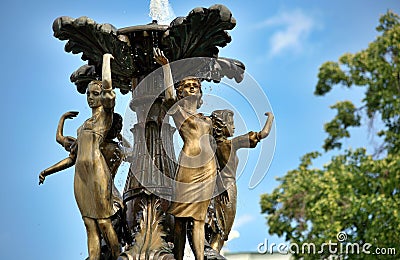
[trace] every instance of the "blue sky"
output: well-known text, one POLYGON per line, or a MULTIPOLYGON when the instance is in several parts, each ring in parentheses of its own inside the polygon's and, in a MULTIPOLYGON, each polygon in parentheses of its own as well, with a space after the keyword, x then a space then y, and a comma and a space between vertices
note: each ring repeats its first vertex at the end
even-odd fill
MULTIPOLYGON (((90 114, 84 95, 79 94, 69 79, 70 73, 83 64, 79 56, 64 52, 64 43, 52 36, 52 23, 58 16, 87 16, 100 23, 109 22, 118 28, 150 22, 149 11, 149 1, 85 1, 39 1, 6 0, 2 5, 1 27, 2 39, 0 43, 3 99, 0 106, 5 122, 0 131, 3 141, 1 148, 4 182, 0 195, 2 207, 0 237, 0 258, 59 259, 83 259, 87 256, 85 229, 73 195, 73 168, 48 177, 43 186, 38 187, 38 175, 40 171, 68 155, 55 141, 55 132, 59 117, 65 112, 71 110, 81 111, 77 118, 66 123, 65 134, 74 135, 77 128, 90 114)), ((235 229, 240 233, 240 237, 228 243, 230 251, 257 251, 257 245, 266 238, 273 242, 282 242, 282 238, 269 235, 265 219, 260 213, 259 200, 260 194, 272 191, 278 184, 274 178, 296 167, 302 155, 313 150, 320 150, 324 139, 323 123, 331 119, 334 114, 328 107, 341 99, 359 100, 363 90, 350 91, 338 88, 325 97, 313 97, 319 67, 324 61, 335 60, 346 52, 355 52, 365 48, 377 35, 375 29, 380 15, 390 9, 400 14, 400 2, 392 0, 280 1, 255 0, 251 1, 170 1, 176 16, 185 16, 193 8, 199 6, 208 7, 216 3, 224 4, 231 10, 237 21, 237 27, 230 32, 233 40, 219 55, 238 59, 245 63, 247 72, 254 78, 267 96, 276 118, 276 127, 273 134, 276 138, 275 155, 266 177, 253 189, 248 189, 251 173, 243 172, 238 182, 239 187, 238 210, 235 229)), ((259 122, 255 124, 242 108, 239 99, 232 98, 232 102, 242 114, 242 118, 249 130, 258 130, 259 122)), ((355 140, 346 142, 346 147, 369 146, 368 131, 360 131, 355 140)), ((129 97, 118 95, 117 111, 124 115, 129 97)), ((252 160, 260 152, 253 150, 248 153, 248 166, 258 162, 252 160)), ((116 184, 123 188, 123 171, 116 184)), ((222 95, 221 91, 214 90, 211 94, 222 95)), ((265 100, 251 100, 257 104, 265 100)), ((237 134, 243 133, 241 129, 237 129, 237 134)), ((257 115, 265 112, 257 110, 257 115)))

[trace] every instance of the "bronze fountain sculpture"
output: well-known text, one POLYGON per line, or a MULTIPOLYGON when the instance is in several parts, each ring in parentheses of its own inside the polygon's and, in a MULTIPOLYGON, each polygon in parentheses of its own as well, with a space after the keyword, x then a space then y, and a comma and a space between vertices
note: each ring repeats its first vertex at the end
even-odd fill
POLYGON ((75 177, 74 181, 75 197, 87 230, 89 259, 183 259, 183 251, 187 230, 191 226, 191 243, 196 259, 225 259, 218 254, 231 229, 235 213, 236 194, 235 175, 237 164, 236 150, 243 147, 252 147, 269 134, 274 116, 270 112, 264 129, 258 133, 251 132, 246 135, 228 140, 233 133, 233 118, 217 111, 210 116, 206 116, 196 111, 201 105, 201 81, 219 82, 223 77, 234 78, 238 83, 243 79, 244 65, 239 61, 233 59, 218 57, 218 47, 223 47, 232 40, 226 31, 235 27, 236 22, 228 8, 222 5, 215 5, 208 8, 195 8, 185 17, 178 17, 168 26, 159 24, 155 21, 149 24, 118 29, 109 24, 99 24, 87 17, 76 18, 60 17, 55 20, 53 26, 54 36, 61 40, 68 40, 64 50, 75 54, 82 53, 82 59, 89 61, 71 75, 71 80, 76 86, 79 93, 86 93, 88 103, 92 110, 92 115, 78 130, 77 138, 62 136, 64 121, 76 116, 78 112, 67 112, 60 120, 57 133, 57 140, 71 155, 39 174, 39 184, 43 183, 46 176, 75 165, 75 177), (123 145, 117 145, 115 138, 121 141, 122 118, 113 111, 116 87, 123 94, 132 93, 130 107, 137 115, 137 122, 131 130, 134 137, 132 154, 127 158, 123 145), (122 198, 114 186, 113 181, 116 171, 122 160, 128 158, 131 163, 122 198), (177 128, 184 144, 178 160, 176 160, 172 136, 177 128), (214 251, 209 255, 204 249, 208 242, 214 251), (174 127, 168 122, 171 116, 176 126, 174 127), (207 215, 212 215, 213 219, 206 222, 207 215), (161 66, 163 73, 154 73, 161 66), (104 250, 100 247, 101 241, 106 245, 104 250), (213 227, 206 233, 206 226, 213 227))
POLYGON ((70 156, 64 160, 57 164, 56 170, 51 167, 40 174, 40 183, 43 183, 45 176, 75 164, 74 191, 76 201, 86 227, 88 243, 89 259, 99 259, 101 254, 100 245, 100 232, 110 248, 112 259, 116 259, 120 252, 118 238, 111 222, 111 216, 113 215, 112 186, 112 174, 104 156, 100 148, 112 125, 113 119, 113 111, 115 104, 115 94, 112 88, 111 78, 110 59, 113 57, 109 54, 104 54, 103 58, 102 81, 92 81, 88 84, 87 95, 87 101, 89 106, 92 110, 92 117, 86 120, 82 126, 78 129, 78 135, 71 149, 70 156))
POLYGON ((216 198, 210 206, 209 219, 209 243, 211 247, 218 252, 220 252, 232 228, 236 213, 237 194, 236 177, 236 173, 239 159, 237 155, 237 151, 242 148, 254 148, 260 141, 268 136, 271 130, 274 117, 270 111, 265 114, 268 118, 263 128, 259 133, 251 131, 246 134, 229 139, 228 138, 233 136, 235 128, 233 118, 234 112, 225 108, 224 110, 216 110, 212 112, 211 117, 213 124, 213 135, 217 143, 216 156, 221 170, 220 175, 223 183, 223 187, 227 190, 229 201, 228 203, 216 198))

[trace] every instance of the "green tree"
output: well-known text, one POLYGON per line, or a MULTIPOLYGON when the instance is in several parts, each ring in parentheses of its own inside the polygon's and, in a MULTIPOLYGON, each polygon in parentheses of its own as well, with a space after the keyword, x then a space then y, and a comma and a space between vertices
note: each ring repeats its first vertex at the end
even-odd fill
MULTIPOLYGON (((332 106, 337 112, 333 120, 325 124, 324 128, 328 135, 323 145, 324 152, 337 149, 339 153, 320 169, 313 167, 313 161, 322 155, 318 152, 312 152, 303 156, 297 169, 289 171, 279 179, 280 185, 269 194, 263 194, 260 201, 262 213, 266 214, 270 234, 283 235, 288 242, 297 243, 300 247, 294 257, 308 259, 319 259, 333 255, 341 255, 346 259, 399 259, 400 249, 400 103, 400 17, 389 10, 380 19, 377 29, 379 35, 366 49, 354 54, 345 54, 339 58, 338 62, 326 62, 320 67, 315 95, 322 96, 330 92, 333 86, 360 87, 365 89, 361 107, 357 107, 350 101, 339 102, 332 106), (343 138, 350 138, 350 128, 362 127, 362 122, 370 122, 375 121, 379 127, 377 134, 383 142, 373 155, 367 153, 365 148, 350 150, 341 150, 343 138), (305 243, 315 243, 317 252, 328 241, 337 244, 323 247, 321 252, 309 255, 306 249, 303 253, 301 246, 305 243), (382 253, 395 247, 396 255, 377 255, 380 247, 382 253), (347 237, 337 237, 338 232, 345 232, 347 237), (362 253, 363 246, 368 252, 362 253), (357 254, 357 245, 361 252, 357 254)), ((295 247, 290 248, 295 251, 295 247)))

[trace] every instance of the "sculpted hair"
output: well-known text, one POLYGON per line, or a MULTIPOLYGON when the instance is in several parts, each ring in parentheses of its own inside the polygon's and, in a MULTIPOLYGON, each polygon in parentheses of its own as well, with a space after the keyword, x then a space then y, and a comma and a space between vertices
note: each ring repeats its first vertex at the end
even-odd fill
POLYGON ((226 122, 227 122, 228 117, 231 116, 233 117, 234 113, 233 111, 226 109, 224 110, 214 110, 210 116, 211 120, 212 118, 213 131, 213 135, 216 140, 218 140, 228 137, 224 135, 224 130, 227 126, 226 122))
POLYGON ((101 89, 102 87, 102 81, 98 80, 91 80, 93 81, 89 82, 88 87, 91 85, 96 85, 100 87, 101 89))
POLYGON ((114 112, 113 115, 113 119, 111 127, 108 132, 106 138, 107 139, 111 140, 117 137, 117 135, 121 132, 122 128, 122 124, 123 120, 122 116, 119 114, 114 112))

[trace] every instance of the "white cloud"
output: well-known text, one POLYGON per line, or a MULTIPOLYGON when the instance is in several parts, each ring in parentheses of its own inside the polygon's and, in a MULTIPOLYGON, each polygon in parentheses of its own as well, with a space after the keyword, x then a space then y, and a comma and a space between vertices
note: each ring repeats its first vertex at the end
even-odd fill
POLYGON ((222 255, 225 252, 229 252, 229 248, 227 247, 228 243, 229 242, 235 239, 240 237, 240 232, 237 230, 241 227, 248 223, 252 222, 255 218, 254 216, 249 214, 245 214, 236 218, 233 226, 228 236, 228 239, 221 251, 222 255))
POLYGON ((235 221, 231 231, 228 238, 228 242, 232 240, 240 237, 240 233, 239 233, 238 229, 246 224, 251 222, 254 220, 254 216, 247 214, 245 214, 235 219, 235 221))
POLYGON ((238 231, 234 229, 233 231, 232 229, 228 236, 228 240, 227 240, 228 242, 232 240, 240 237, 240 235, 239 231, 238 231))
POLYGON ((253 215, 247 214, 240 216, 236 218, 233 227, 233 229, 238 229, 244 225, 251 222, 255 219, 253 215))
POLYGON ((283 12, 278 15, 268 19, 263 22, 256 27, 259 28, 263 28, 267 27, 272 28, 279 28, 270 38, 270 55, 276 55, 286 51, 293 51, 297 52, 302 50, 304 43, 312 30, 316 28, 316 24, 313 18, 304 14, 302 10, 298 9, 296 10, 283 12))

